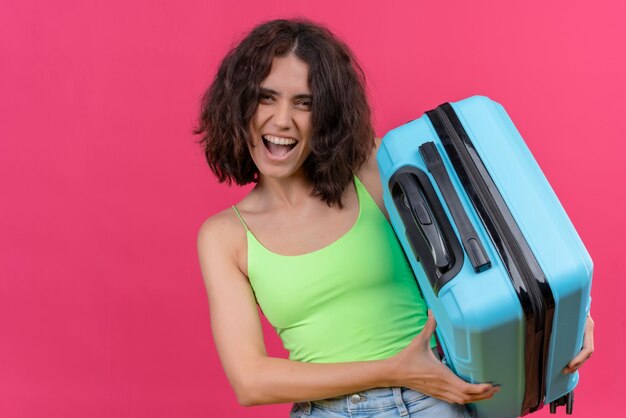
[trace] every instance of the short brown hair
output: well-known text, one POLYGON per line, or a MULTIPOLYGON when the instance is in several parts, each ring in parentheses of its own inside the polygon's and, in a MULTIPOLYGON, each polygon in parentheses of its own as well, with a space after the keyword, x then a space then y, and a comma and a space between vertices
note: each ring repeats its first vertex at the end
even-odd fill
POLYGON ((353 173, 366 161, 374 146, 374 133, 371 122, 371 111, 366 97, 364 73, 347 46, 323 26, 301 19, 288 20, 280 19, 263 23, 257 26, 223 58, 213 82, 202 96, 199 124, 192 133, 203 134, 199 142, 203 147, 208 164, 220 182, 242 185, 258 181, 259 172, 249 153, 248 144, 251 140, 249 132, 249 123, 257 108, 261 82, 269 75, 274 57, 282 57, 291 53, 309 65, 308 83, 312 93, 312 126, 311 153, 303 165, 305 173, 314 186, 313 195, 318 196, 330 206, 337 204, 342 207, 341 196, 353 177, 353 173))

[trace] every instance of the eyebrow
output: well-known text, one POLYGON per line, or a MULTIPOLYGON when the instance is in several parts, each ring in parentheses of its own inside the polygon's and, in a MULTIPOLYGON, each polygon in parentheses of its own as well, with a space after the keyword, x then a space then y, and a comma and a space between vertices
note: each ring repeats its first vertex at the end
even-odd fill
MULTIPOLYGON (((262 87, 260 87, 260 88, 261 93, 272 94, 270 95, 280 96, 280 93, 274 90, 262 87)), ((301 93, 303 94, 298 94, 293 97, 295 99, 307 99, 312 100, 312 95, 310 94, 305 94, 301 93)))

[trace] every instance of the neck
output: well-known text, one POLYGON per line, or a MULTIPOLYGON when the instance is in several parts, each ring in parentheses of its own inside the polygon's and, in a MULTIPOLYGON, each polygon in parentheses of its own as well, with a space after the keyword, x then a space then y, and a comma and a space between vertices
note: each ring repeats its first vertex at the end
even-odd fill
POLYGON ((287 207, 297 206, 312 198, 311 193, 313 189, 313 185, 305 176, 302 172, 285 179, 280 179, 268 177, 261 174, 257 186, 254 188, 261 194, 267 205, 272 206, 289 206, 287 207))

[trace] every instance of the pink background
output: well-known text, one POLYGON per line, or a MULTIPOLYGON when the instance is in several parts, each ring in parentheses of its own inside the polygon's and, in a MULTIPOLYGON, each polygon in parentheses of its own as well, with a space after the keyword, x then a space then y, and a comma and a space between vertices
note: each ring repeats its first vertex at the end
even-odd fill
MULTIPOLYGON (((595 263, 592 312, 596 322, 596 354, 582 370, 574 417, 621 416, 625 367, 622 357, 626 323, 622 305, 626 268, 622 251, 626 209, 624 152, 626 71, 626 9, 621 1, 471 1, 445 2, 406 1, 364 2, 278 0, 265 2, 215 1, 67 1, 3 0, 0 4, 0 416, 8 418, 195 417, 286 416, 289 405, 240 408, 220 366, 210 334, 207 300, 196 257, 196 231, 204 219, 242 197, 247 190, 216 184, 191 133, 201 94, 213 78, 220 58, 254 25, 269 18, 303 16, 325 23, 352 47, 366 71, 378 135, 445 101, 483 93, 504 105, 529 145, 581 235, 595 263)), ((266 325, 270 353, 285 355, 276 337, 266 325)), ((548 416, 547 409, 533 416, 548 416)))

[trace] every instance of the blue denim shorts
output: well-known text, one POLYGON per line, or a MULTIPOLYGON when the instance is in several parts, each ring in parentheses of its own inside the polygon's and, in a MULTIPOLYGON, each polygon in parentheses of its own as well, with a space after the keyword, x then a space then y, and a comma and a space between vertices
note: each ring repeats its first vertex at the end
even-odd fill
POLYGON ((424 417, 439 418, 472 418, 466 407, 458 404, 451 404, 404 387, 391 387, 387 388, 376 388, 357 393, 316 401, 294 403, 289 418, 323 418, 340 417, 363 418, 369 417, 376 418, 424 417))

